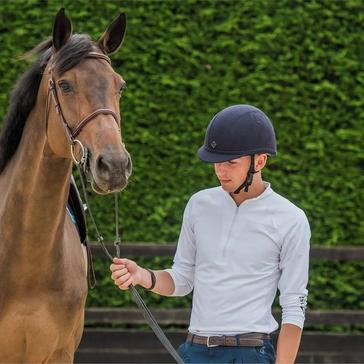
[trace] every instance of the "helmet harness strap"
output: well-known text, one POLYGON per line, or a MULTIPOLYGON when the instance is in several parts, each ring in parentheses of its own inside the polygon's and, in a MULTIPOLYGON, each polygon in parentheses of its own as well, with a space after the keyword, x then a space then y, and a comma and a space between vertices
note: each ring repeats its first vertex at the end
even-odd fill
POLYGON ((234 194, 239 194, 241 190, 245 187, 244 191, 247 192, 248 192, 249 188, 253 181, 253 177, 256 172, 257 174, 257 171, 255 171, 255 155, 251 155, 251 161, 249 170, 246 178, 242 184, 234 191, 234 194))

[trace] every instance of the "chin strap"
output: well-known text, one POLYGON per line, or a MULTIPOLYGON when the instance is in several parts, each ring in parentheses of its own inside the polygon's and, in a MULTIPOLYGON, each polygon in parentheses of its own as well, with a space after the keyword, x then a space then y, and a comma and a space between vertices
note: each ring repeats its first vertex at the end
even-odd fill
POLYGON ((251 155, 251 161, 249 170, 246 178, 242 184, 234 191, 234 194, 239 194, 242 189, 245 188, 244 191, 244 192, 248 192, 249 188, 253 181, 253 177, 256 172, 257 174, 257 171, 255 171, 255 156, 253 155, 251 155))

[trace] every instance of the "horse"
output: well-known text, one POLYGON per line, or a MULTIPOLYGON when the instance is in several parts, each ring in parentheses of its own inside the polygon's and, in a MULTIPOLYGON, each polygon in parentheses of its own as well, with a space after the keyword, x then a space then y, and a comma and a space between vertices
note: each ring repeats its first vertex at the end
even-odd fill
POLYGON ((37 59, 22 76, 12 92, 9 110, 6 116, 0 140, 0 362, 13 363, 72 362, 83 332, 85 304, 88 291, 87 278, 87 261, 85 247, 81 244, 77 228, 66 210, 73 164, 82 162, 94 191, 99 194, 117 193, 126 187, 132 169, 130 156, 121 138, 119 97, 125 86, 125 80, 112 69, 109 56, 119 48, 123 40, 126 27, 126 14, 120 14, 108 27, 96 43, 87 34, 73 34, 71 21, 62 8, 55 16, 52 36, 33 49, 37 59))

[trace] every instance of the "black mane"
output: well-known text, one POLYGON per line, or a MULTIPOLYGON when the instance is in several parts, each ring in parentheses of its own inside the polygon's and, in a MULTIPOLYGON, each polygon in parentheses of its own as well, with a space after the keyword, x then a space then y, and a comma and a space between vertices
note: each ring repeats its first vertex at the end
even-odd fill
MULTIPOLYGON (((52 54, 52 39, 48 39, 29 52, 38 56, 37 61, 32 65, 28 69, 21 77, 17 83, 11 94, 9 110, 5 118, 0 137, 0 175, 16 151, 20 142, 26 121, 35 104, 44 69, 52 54)), ((76 65, 91 51, 96 47, 88 36, 83 34, 75 34, 69 40, 55 55, 54 62, 54 69, 56 73, 62 74, 76 65)))

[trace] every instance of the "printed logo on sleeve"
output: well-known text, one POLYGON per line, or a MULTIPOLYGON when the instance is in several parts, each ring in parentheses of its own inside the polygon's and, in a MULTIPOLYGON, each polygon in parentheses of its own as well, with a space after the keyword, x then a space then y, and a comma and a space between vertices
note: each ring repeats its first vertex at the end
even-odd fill
POLYGON ((305 313, 305 312, 307 305, 307 296, 301 296, 299 297, 300 303, 300 307, 302 310, 304 315, 305 313))

